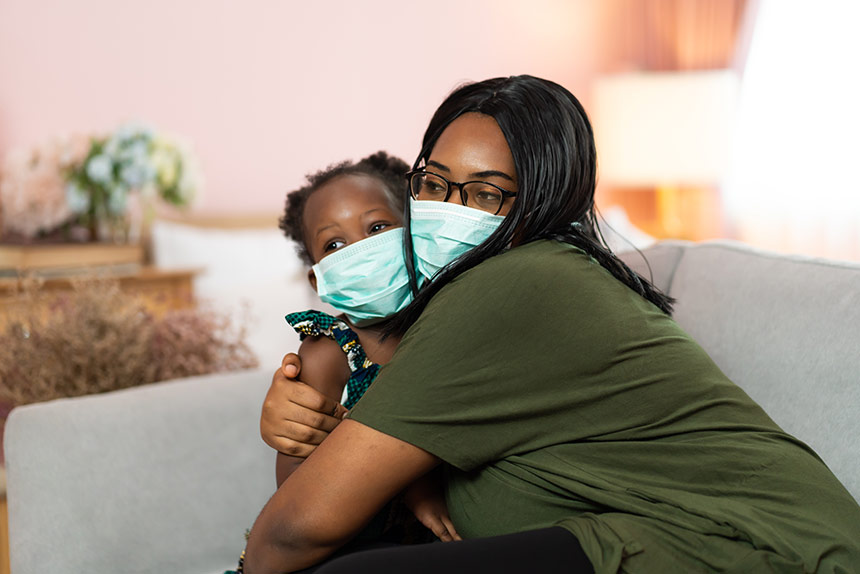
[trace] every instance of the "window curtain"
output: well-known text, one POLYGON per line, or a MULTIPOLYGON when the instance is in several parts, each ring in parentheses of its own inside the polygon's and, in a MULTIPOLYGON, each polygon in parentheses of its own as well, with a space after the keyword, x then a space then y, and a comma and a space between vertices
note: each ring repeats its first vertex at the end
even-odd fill
POLYGON ((614 0, 607 4, 611 26, 610 33, 615 35, 614 48, 617 54, 609 57, 616 62, 615 71, 668 71, 721 69, 730 67, 734 59, 736 42, 748 2, 743 0, 614 0))
MULTIPOLYGON (((604 60, 603 71, 608 74, 632 72, 678 72, 733 69, 740 71, 744 62, 747 31, 755 17, 758 0, 601 0, 603 37, 607 39, 601 48, 604 60)), ((605 205, 621 205, 634 225, 662 238, 671 235, 660 220, 657 192, 653 187, 615 186, 601 182, 599 186, 599 202, 605 205)), ((685 216, 685 236, 700 239, 723 236, 725 225, 720 190, 713 188, 687 188, 682 198, 677 196, 675 208, 694 215, 694 222, 685 216)))
POLYGON ((860 260, 860 159, 860 77, 857 72, 860 37, 856 28, 860 18, 860 3, 837 0, 760 0, 742 82, 732 166, 724 191, 725 204, 736 237, 747 242, 779 251, 860 260))

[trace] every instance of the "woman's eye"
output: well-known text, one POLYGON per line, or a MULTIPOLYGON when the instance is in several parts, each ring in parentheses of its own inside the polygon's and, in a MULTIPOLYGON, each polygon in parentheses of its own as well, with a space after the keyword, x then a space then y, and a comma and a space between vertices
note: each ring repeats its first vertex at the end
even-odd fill
POLYGON ((383 230, 391 226, 391 224, 386 222, 379 222, 372 225, 369 231, 370 234, 378 233, 378 232, 383 230))
POLYGON ((339 240, 334 240, 324 245, 324 252, 328 253, 329 252, 339 249, 347 244, 343 241, 339 240))
POLYGON ((419 189, 419 195, 424 195, 430 197, 444 194, 446 190, 446 186, 444 182, 435 178, 431 179, 428 175, 422 182, 419 189))
POLYGON ((500 193, 494 190, 483 190, 476 193, 476 198, 481 201, 492 202, 499 203, 502 197, 500 193))

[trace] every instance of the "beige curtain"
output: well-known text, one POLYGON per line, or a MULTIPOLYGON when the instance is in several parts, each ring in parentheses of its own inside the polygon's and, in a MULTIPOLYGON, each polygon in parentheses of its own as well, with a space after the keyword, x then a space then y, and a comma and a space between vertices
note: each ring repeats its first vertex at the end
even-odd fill
POLYGON ((609 27, 612 31, 616 52, 613 58, 618 69, 650 71, 694 70, 729 68, 733 64, 743 17, 748 6, 748 0, 609 0, 606 5, 609 27))
MULTIPOLYGON (((603 73, 610 74, 636 71, 651 72, 684 71, 734 68, 741 72, 745 55, 746 35, 751 26, 759 0, 602 0, 603 73)), ((665 211, 683 211, 684 230, 681 234, 686 238, 699 240, 725 236, 728 228, 722 214, 721 195, 714 189, 691 189, 671 200, 675 205, 668 205, 666 197, 658 198, 656 190, 648 187, 636 188, 629 186, 622 188, 601 184, 598 193, 598 201, 601 207, 621 205, 637 227, 659 237, 678 236, 679 231, 666 228, 665 211)))

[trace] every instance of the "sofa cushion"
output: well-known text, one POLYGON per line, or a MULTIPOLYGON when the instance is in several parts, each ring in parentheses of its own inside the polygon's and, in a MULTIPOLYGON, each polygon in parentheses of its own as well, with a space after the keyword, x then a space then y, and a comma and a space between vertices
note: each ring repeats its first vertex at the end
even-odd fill
POLYGON ((42 574, 47 572, 202 573, 234 568, 245 543, 244 533, 275 488, 274 454, 259 437, 259 413, 272 371, 245 371, 236 373, 198 377, 103 394, 25 406, 12 411, 6 431, 9 526, 12 571, 18 574, 42 574))
MULTIPOLYGON (((690 246, 685 250, 671 278, 669 293, 677 298, 675 318, 708 352, 723 371, 757 401, 783 429, 809 444, 821 456, 856 499, 860 499, 860 363, 860 265, 796 256, 777 255, 730 242, 712 242, 690 246)), ((659 249, 646 252, 652 266, 659 265, 664 252, 659 249)))

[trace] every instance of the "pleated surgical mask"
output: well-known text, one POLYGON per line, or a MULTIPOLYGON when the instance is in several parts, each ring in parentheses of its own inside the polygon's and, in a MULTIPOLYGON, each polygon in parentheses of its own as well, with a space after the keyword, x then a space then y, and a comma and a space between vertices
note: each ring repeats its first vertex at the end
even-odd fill
POLYGON ((453 203, 437 201, 425 201, 410 199, 411 233, 415 258, 415 264, 420 284, 425 280, 430 280, 444 267, 468 251, 482 243, 495 231, 504 220, 504 216, 495 215, 476 209, 453 203))
POLYGON ((350 322, 358 326, 370 325, 393 315, 405 307, 412 299, 403 253, 403 228, 398 228, 377 234, 345 247, 325 257, 312 267, 317 283, 317 292, 320 299, 346 315, 350 322))

